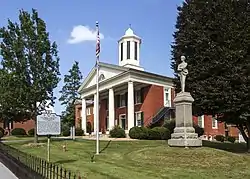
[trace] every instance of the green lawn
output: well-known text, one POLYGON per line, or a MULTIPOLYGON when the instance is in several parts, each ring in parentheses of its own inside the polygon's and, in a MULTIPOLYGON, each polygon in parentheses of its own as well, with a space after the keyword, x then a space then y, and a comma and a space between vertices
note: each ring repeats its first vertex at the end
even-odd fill
MULTIPOLYGON (((220 179, 235 178, 250 178, 250 172, 249 168, 250 164, 250 155, 243 153, 235 153, 235 151, 241 152, 241 145, 214 143, 210 146, 222 149, 208 148, 209 147, 196 148, 188 148, 190 149, 168 147, 165 141, 135 141, 111 142, 101 154, 95 157, 95 163, 91 162, 91 156, 95 150, 95 141, 81 140, 83 141, 52 141, 51 154, 51 161, 62 164, 64 167, 73 171, 80 171, 82 175, 89 179, 119 179, 124 178, 139 179, 144 178, 148 179, 165 178, 178 179, 189 178, 195 179, 216 178, 220 179), (64 142, 66 142, 68 150, 67 152, 62 152, 62 146, 64 142), (230 152, 224 150, 234 151, 230 152)), ((20 143, 13 143, 11 145, 20 149, 21 150, 46 159, 46 145, 42 147, 28 147, 20 143)), ((109 141, 101 141, 101 149, 105 148, 109 141)), ((208 142, 206 145, 210 145, 208 142)))

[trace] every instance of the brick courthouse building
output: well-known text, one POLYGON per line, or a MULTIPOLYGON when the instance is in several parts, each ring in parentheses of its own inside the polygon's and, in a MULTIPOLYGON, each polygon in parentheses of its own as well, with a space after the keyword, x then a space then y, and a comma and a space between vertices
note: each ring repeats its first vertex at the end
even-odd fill
MULTIPOLYGON (((117 65, 104 63, 100 62, 100 66, 99 87, 100 101, 99 105, 100 111, 99 115, 100 133, 108 133, 115 125, 119 125, 121 127, 128 133, 129 129, 135 126, 142 126, 159 125, 163 123, 164 119, 174 117, 174 107, 173 100, 175 96, 172 80, 172 78, 148 72, 145 71, 140 65, 140 52, 141 38, 134 34, 130 27, 122 38, 118 41, 119 51, 119 64, 117 65)), ((79 93, 81 94, 81 100, 77 101, 75 106, 76 110, 76 126, 81 128, 86 132, 88 125, 94 133, 96 128, 94 120, 96 120, 94 115, 96 100, 96 71, 94 67, 86 78, 79 89, 79 93)), ((213 136, 218 134, 225 135, 225 124, 217 122, 212 116, 200 116, 198 117, 192 117, 195 123, 204 128, 205 133, 204 134, 206 137, 213 136)), ((238 136, 238 130, 235 128, 229 128, 229 135, 238 136)))

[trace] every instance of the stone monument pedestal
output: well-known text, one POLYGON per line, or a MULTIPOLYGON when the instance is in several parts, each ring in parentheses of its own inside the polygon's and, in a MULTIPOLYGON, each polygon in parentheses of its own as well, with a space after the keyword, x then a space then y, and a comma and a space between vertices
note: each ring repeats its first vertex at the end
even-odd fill
POLYGON ((174 100, 174 101, 176 108, 176 126, 174 130, 174 133, 171 134, 171 139, 168 140, 168 142, 169 146, 188 147, 197 147, 202 146, 202 140, 199 139, 197 133, 195 133, 195 129, 193 128, 192 109, 192 104, 194 100, 190 94, 189 92, 179 92, 174 100))

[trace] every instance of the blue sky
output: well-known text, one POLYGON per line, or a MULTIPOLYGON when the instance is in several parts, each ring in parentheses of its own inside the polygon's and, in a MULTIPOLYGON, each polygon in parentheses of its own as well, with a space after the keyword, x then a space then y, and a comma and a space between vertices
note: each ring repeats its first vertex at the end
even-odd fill
MULTIPOLYGON (((60 71, 63 77, 71 67, 74 61, 78 61, 84 77, 85 78, 95 63, 95 41, 88 30, 94 30, 96 21, 99 21, 100 27, 100 32, 104 37, 101 41, 101 50, 100 61, 109 63, 118 64, 118 53, 117 40, 123 35, 130 24, 136 35, 140 36, 142 40, 140 55, 141 65, 148 71, 168 76, 172 76, 172 71, 170 68, 171 48, 170 46, 173 39, 172 35, 175 30, 175 25, 177 14, 177 7, 184 0, 125 0, 127 1, 109 0, 105 1, 101 0, 87 0, 63 1, 55 0, 51 1, 47 0, 41 1, 27 0, 23 1, 9 0, 1 0, 0 22, 0 26, 6 26, 8 17, 13 21, 17 21, 18 15, 18 10, 22 8, 29 11, 33 8, 37 9, 41 18, 46 21, 47 29, 50 34, 50 39, 57 42, 60 58, 60 71), (75 41, 80 43, 69 43, 69 39, 72 39, 71 35, 75 35, 75 41), (72 32, 75 27, 78 27, 78 31, 72 32)), ((56 100, 55 111, 59 113, 65 108, 56 100)), ((58 87, 54 92, 58 98, 58 91, 63 87, 62 79, 58 87)))

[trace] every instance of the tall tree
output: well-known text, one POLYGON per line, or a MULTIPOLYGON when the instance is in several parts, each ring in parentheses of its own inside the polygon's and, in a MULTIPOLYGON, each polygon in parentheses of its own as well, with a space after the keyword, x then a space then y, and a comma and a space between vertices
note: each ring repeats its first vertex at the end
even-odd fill
MULTIPOLYGON (((20 100, 20 103, 15 104, 15 100, 11 103, 8 104, 14 109, 25 112, 29 112, 29 117, 35 121, 35 142, 39 141, 36 134, 36 121, 37 115, 47 107, 54 104, 55 97, 54 96, 53 91, 57 86, 60 80, 59 75, 60 75, 59 68, 59 60, 56 42, 51 42, 49 38, 49 34, 46 30, 46 23, 38 16, 38 12, 33 8, 31 14, 27 11, 21 10, 19 12, 19 23, 8 20, 8 26, 0 28, 0 38, 1 42, 0 46, 2 59, 1 63, 2 67, 2 70, 11 75, 10 78, 17 79, 15 84, 8 85, 1 87, 6 91, 12 88, 16 88, 17 92, 14 96, 20 100)), ((2 96, 6 99, 10 98, 7 96, 2 96)))
POLYGON ((69 71, 69 74, 65 75, 64 78, 64 85, 61 91, 60 90, 61 96, 59 99, 60 100, 62 105, 66 105, 66 109, 62 114, 62 121, 64 122, 68 122, 71 124, 69 125, 74 125, 75 116, 75 112, 74 103, 76 99, 80 99, 79 93, 77 92, 81 84, 82 78, 82 74, 79 67, 79 62, 75 61, 72 67, 69 71))
POLYGON ((180 56, 184 54, 187 58, 189 73, 186 82, 186 91, 190 91, 195 100, 193 104, 193 113, 196 115, 208 114, 206 115, 216 115, 218 120, 237 125, 248 145, 248 149, 250 152, 250 110, 249 106, 250 102, 250 20, 250 0, 222 0, 218 1, 208 0, 186 0, 178 9, 178 16, 176 26, 176 31, 174 34, 174 42, 172 46, 172 68, 175 72, 176 79, 174 81, 178 93, 180 88, 180 83, 177 77, 177 66, 180 62, 180 56))

